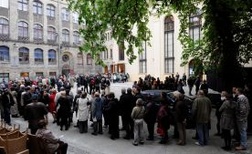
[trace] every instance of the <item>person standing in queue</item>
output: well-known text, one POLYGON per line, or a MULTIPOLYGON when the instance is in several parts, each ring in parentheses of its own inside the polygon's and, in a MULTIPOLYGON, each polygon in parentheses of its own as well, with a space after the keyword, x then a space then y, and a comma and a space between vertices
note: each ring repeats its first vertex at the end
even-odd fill
POLYGON ((38 128, 38 122, 41 120, 46 120, 44 121, 48 122, 48 115, 47 117, 48 112, 47 108, 44 103, 38 102, 38 96, 37 94, 33 94, 32 97, 32 103, 29 103, 25 108, 25 112, 24 116, 25 120, 28 120, 28 127, 31 131, 31 134, 35 134, 38 128))

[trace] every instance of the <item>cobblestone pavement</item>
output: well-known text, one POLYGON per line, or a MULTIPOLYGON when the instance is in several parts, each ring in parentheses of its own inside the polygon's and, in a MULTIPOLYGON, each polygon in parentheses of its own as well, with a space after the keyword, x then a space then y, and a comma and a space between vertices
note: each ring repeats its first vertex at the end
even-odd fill
MULTIPOLYGON (((248 142, 248 150, 240 152, 234 151, 226 152, 221 149, 223 145, 223 140, 219 137, 213 135, 216 133, 216 119, 213 109, 212 116, 212 128, 210 131, 210 140, 208 146, 200 147, 194 144, 195 140, 191 139, 195 134, 195 130, 188 129, 186 133, 187 133, 187 145, 181 146, 176 145, 176 140, 172 138, 173 130, 173 126, 169 131, 169 135, 170 139, 168 145, 162 145, 158 144, 159 138, 156 134, 155 141, 146 141, 144 145, 138 146, 137 147, 132 145, 132 140, 125 140, 122 138, 126 132, 120 130, 120 139, 114 140, 109 139, 109 136, 106 128, 104 128, 104 134, 96 136, 91 135, 92 127, 89 127, 88 133, 84 134, 80 134, 77 128, 72 126, 77 122, 74 115, 74 121, 69 130, 67 131, 61 131, 58 125, 52 123, 53 120, 51 115, 49 113, 49 123, 48 128, 53 132, 55 136, 60 137, 61 139, 69 144, 68 150, 68 154, 226 154, 230 153, 237 154, 252 154, 252 137, 249 137, 248 142)), ((121 88, 127 88, 132 86, 132 83, 115 83, 111 85, 111 91, 114 91, 117 98, 119 97, 121 92, 121 88)), ((21 130, 25 130, 27 127, 27 122, 22 119, 24 118, 12 118, 12 124, 18 124, 21 126, 21 130)), ((76 88, 71 89, 75 94, 76 88)), ((145 133, 147 136, 147 130, 145 125, 145 133)), ((188 91, 186 87, 184 87, 186 93, 188 91)))

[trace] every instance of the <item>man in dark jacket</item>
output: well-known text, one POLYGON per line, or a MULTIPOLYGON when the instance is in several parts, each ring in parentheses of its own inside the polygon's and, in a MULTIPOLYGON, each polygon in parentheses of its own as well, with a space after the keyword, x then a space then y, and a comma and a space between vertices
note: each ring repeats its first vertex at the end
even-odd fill
POLYGON ((127 92, 125 95, 121 95, 124 96, 120 98, 121 105, 122 111, 122 115, 124 122, 124 127, 126 131, 126 135, 125 135, 124 139, 131 139, 129 138, 133 137, 133 131, 134 123, 131 117, 131 113, 134 106, 135 106, 134 97, 133 97, 131 88, 129 88, 128 87, 127 92))
POLYGON ((4 88, 3 91, 3 93, 1 97, 2 99, 2 103, 4 115, 4 121, 9 125, 11 125, 10 110, 10 108, 13 104, 14 106, 14 100, 12 95, 7 88, 4 88))
POLYGON ((113 92, 112 92, 110 93, 109 93, 107 97, 109 102, 108 105, 109 106, 105 109, 108 111, 109 121, 109 131, 111 135, 110 139, 114 140, 118 138, 119 138, 119 107, 118 107, 119 105, 118 100, 115 96, 113 92))
POLYGON ((44 103, 38 102, 38 96, 37 94, 33 94, 32 97, 32 103, 29 103, 27 106, 26 104, 24 116, 25 120, 28 120, 28 124, 31 131, 31 134, 35 134, 38 128, 38 123, 39 121, 44 119, 46 122, 48 119, 47 115, 48 111, 44 103))
POLYGON ((103 134, 102 125, 102 115, 103 105, 103 101, 100 97, 100 94, 97 92, 96 91, 94 95, 95 99, 94 97, 94 102, 92 104, 92 117, 94 132, 93 131, 92 135, 97 135, 97 133, 102 134, 103 134))

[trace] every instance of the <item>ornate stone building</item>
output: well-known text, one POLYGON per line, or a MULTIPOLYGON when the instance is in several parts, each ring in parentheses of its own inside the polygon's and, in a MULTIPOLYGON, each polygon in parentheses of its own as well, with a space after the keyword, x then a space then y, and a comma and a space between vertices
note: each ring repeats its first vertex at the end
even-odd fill
POLYGON ((96 66, 90 55, 79 52, 78 47, 82 42, 78 32, 79 25, 78 24, 78 14, 68 11, 66 0, 0 0, 0 83, 3 78, 7 79, 13 79, 21 77, 28 77, 33 78, 37 76, 57 76, 63 74, 67 75, 72 74, 83 74, 101 72, 102 70, 101 66, 96 66))

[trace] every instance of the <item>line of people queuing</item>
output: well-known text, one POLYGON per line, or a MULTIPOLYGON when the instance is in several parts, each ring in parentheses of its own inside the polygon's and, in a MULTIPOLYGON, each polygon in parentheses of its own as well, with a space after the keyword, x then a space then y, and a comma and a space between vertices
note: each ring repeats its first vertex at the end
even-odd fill
MULTIPOLYGON (((102 123, 109 128, 110 137, 112 140, 119 138, 119 116, 122 116, 122 124, 126 134, 123 138, 128 139, 133 138, 133 145, 143 144, 145 140, 143 132, 143 123, 147 123, 148 132, 148 136, 147 140, 154 140, 155 124, 157 121, 157 132, 161 137, 160 144, 164 144, 168 142, 168 131, 172 123, 175 129, 174 134, 178 133, 178 145, 186 145, 186 117, 185 113, 186 107, 184 101, 184 96, 182 92, 174 92, 174 96, 176 101, 175 108, 175 113, 171 113, 169 109, 169 102, 165 93, 161 94, 160 106, 153 101, 151 96, 144 98, 141 92, 141 82, 134 84, 132 88, 122 89, 122 94, 118 100, 113 93, 101 91, 102 95, 97 91, 91 91, 91 98, 87 98, 88 95, 84 88, 78 91, 75 97, 71 94, 68 81, 65 86, 62 86, 57 94, 54 88, 49 89, 50 95, 42 87, 38 93, 39 88, 26 86, 23 94, 28 94, 30 102, 37 101, 44 109, 33 114, 42 113, 39 120, 46 119, 47 112, 45 106, 47 105, 54 117, 54 122, 60 124, 60 131, 65 125, 65 130, 69 129, 74 111, 75 111, 78 121, 77 125, 81 134, 88 131, 88 120, 93 121, 93 135, 103 134, 102 123), (46 100, 54 102, 54 106, 50 107, 51 103, 45 104, 46 100), (171 115, 176 118, 171 120, 171 115)), ((221 132, 225 142, 224 150, 231 150, 231 130, 234 129, 239 145, 234 149, 239 150, 247 150, 247 118, 250 112, 248 97, 244 95, 242 88, 235 88, 233 96, 224 91, 221 94, 223 103, 218 109, 221 113, 220 124, 221 132)), ((206 97, 206 90, 198 90, 197 96, 193 102, 193 113, 196 124, 196 135, 198 140, 195 144, 202 146, 208 144, 210 123, 210 117, 212 106, 210 99, 206 97)), ((11 93, 6 94, 6 88, 3 88, 3 92, 1 95, 1 100, 3 108, 10 108, 12 105, 11 93), (7 106, 3 105, 7 101, 7 106)), ((38 128, 38 121, 25 116, 29 123, 29 127, 34 134, 38 128)), ((28 106, 25 109, 27 113, 29 107, 25 95, 21 94, 24 106, 28 106)), ((6 116, 8 112, 4 111, 2 116, 7 124, 11 124, 8 116, 6 116)), ((20 110, 20 113, 25 115, 25 111, 20 110)), ((19 89, 22 89, 22 84, 19 89)))

